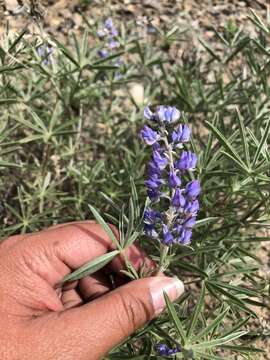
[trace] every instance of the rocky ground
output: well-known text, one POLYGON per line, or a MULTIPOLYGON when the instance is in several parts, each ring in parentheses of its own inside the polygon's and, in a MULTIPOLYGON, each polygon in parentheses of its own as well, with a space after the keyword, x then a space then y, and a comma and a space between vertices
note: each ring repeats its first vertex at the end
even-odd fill
MULTIPOLYGON (((90 22, 98 17, 103 17, 111 14, 116 18, 128 20, 135 19, 141 16, 147 16, 154 24, 159 26, 163 24, 178 24, 184 27, 189 27, 198 32, 203 33, 204 37, 211 38, 212 34, 212 25, 218 29, 222 29, 225 23, 231 19, 239 25, 248 28, 252 31, 252 23, 246 18, 249 13, 249 8, 253 8, 259 15, 265 18, 267 10, 267 4, 270 0, 203 0, 199 1, 195 0, 127 0, 121 1, 109 0, 42 0, 34 0, 36 11, 45 14, 44 21, 44 27, 49 33, 64 35, 72 30, 79 31, 83 21, 80 13, 84 14, 90 22)), ((26 15, 18 14, 18 3, 23 4, 24 8, 30 7, 30 0, 1 0, 2 10, 0 14, 2 26, 9 22, 11 28, 19 29, 27 23, 26 15), (3 6, 5 2, 5 9, 3 6)))

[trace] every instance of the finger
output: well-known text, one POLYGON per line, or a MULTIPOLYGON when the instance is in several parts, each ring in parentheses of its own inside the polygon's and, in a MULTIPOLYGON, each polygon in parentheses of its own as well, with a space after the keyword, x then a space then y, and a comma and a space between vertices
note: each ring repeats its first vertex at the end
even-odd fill
POLYGON ((82 304, 83 302, 82 298, 81 297, 75 289, 70 289, 72 290, 63 291, 62 295, 61 296, 61 300, 63 304, 64 309, 68 309, 82 304))
MULTIPOLYGON (((54 286, 60 282, 64 276, 68 274, 72 269, 76 269, 97 257, 113 249, 113 245, 110 238, 100 225, 95 223, 81 222, 67 225, 34 234, 22 242, 18 243, 18 252, 23 253, 28 252, 28 256, 24 256, 30 263, 33 259, 34 266, 30 265, 36 272, 52 286, 54 286)), ((135 245, 127 249, 127 256, 130 257, 136 266, 147 259, 145 254, 135 245)), ((113 270, 118 271, 124 266, 121 260, 116 260, 112 265, 113 270)))
MULTIPOLYGON (((183 283, 176 279, 165 277, 151 277, 133 281, 83 306, 69 310, 56 317, 54 323, 50 328, 57 333, 57 342, 60 344, 74 344, 64 351, 72 358, 76 358, 81 360, 96 359, 102 358, 109 350, 121 342, 136 330, 161 312, 165 307, 165 303, 163 295, 165 291, 173 302, 184 292, 183 283), (69 324, 68 328, 65 324, 69 324)), ((51 334, 53 339, 55 335, 51 334)))
POLYGON ((111 290, 111 286, 110 281, 109 281, 107 276, 100 272, 97 273, 90 276, 88 276, 81 280, 79 282, 78 288, 81 296, 84 301, 89 301, 94 299, 103 295, 111 290))

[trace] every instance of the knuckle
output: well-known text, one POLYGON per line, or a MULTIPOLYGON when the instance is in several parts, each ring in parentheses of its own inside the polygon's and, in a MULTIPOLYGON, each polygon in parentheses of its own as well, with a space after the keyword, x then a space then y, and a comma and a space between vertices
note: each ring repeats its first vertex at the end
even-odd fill
POLYGON ((118 293, 119 298, 118 305, 120 301, 121 306, 117 306, 118 318, 120 327, 125 338, 135 331, 138 327, 146 318, 145 314, 145 310, 143 305, 141 301, 130 293, 126 292, 127 293, 118 293))

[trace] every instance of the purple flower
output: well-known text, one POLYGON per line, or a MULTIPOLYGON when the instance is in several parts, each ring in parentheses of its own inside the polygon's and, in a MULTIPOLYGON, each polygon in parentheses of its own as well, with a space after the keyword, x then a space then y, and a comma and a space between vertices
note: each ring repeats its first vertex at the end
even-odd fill
POLYGON ((153 210, 149 208, 145 210, 144 215, 144 223, 147 224, 152 225, 156 223, 156 222, 160 220, 161 216, 161 214, 157 211, 153 210))
POLYGON ((105 58, 109 56, 109 54, 108 50, 104 49, 100 49, 98 50, 98 54, 101 58, 105 58))
POLYGON ((149 120, 154 121, 156 120, 156 117, 154 113, 150 110, 149 106, 147 106, 146 108, 145 106, 144 113, 144 117, 149 120))
POLYGON ((159 356, 170 356, 175 354, 181 351, 179 347, 174 348, 170 348, 165 344, 159 343, 157 344, 156 345, 156 350, 159 356))
POLYGON ((158 168, 162 170, 166 167, 168 163, 168 159, 164 156, 161 155, 159 151, 155 150, 154 152, 153 150, 153 155, 152 157, 154 162, 158 168))
POLYGON ((197 197, 200 193, 201 188, 200 186, 200 182, 198 180, 194 180, 190 182, 186 185, 186 195, 189 199, 193 199, 197 197))
POLYGON ((111 37, 115 37, 118 36, 118 32, 116 28, 114 27, 113 23, 112 18, 107 18, 109 19, 106 19, 104 23, 104 27, 105 31, 103 32, 107 31, 111 37))
POLYGON ((189 218, 184 222, 183 227, 186 229, 191 229, 193 226, 194 228, 194 226, 196 222, 196 218, 194 217, 190 217, 192 218, 189 218))
POLYGON ((192 230, 188 229, 183 229, 181 236, 177 239, 178 242, 183 245, 186 245, 190 244, 191 240, 192 232, 192 230))
POLYGON ((102 30, 97 30, 97 36, 100 38, 102 38, 106 35, 104 31, 102 30))
POLYGON ((151 176, 155 174, 156 174, 160 176, 162 171, 154 161, 150 161, 148 165, 148 175, 151 176))
POLYGON ((172 141, 175 143, 185 143, 189 141, 190 139, 191 131, 189 127, 185 123, 184 125, 180 124, 176 130, 172 132, 172 141))
POLYGON ((185 213, 193 215, 196 215, 199 209, 199 201, 197 200, 195 200, 191 202, 187 202, 184 209, 185 213))
POLYGON ((186 200, 182 193, 182 190, 178 189, 177 188, 173 196, 172 201, 172 205, 177 208, 183 208, 185 206, 186 200))
POLYGON ((179 160, 175 162, 175 167, 180 170, 193 170, 195 167, 197 162, 197 158, 196 154, 195 154, 190 151, 183 151, 181 155, 179 160))
POLYGON ((113 49, 119 47, 120 43, 119 45, 119 42, 113 39, 111 39, 108 44, 109 48, 113 49))
POLYGON ((175 188, 181 185, 181 179, 176 175, 175 171, 171 171, 169 175, 169 185, 171 188, 175 188))
POLYGON ((151 201, 155 202, 159 201, 160 197, 160 195, 161 195, 159 190, 157 189, 150 188, 147 190, 147 194, 149 198, 151 201))
POLYGON ((157 109, 156 113, 156 117, 158 118, 160 122, 169 123, 177 121, 180 117, 180 112, 174 107, 159 106, 157 109))
POLYGON ((164 224, 163 227, 163 238, 162 243, 166 245, 170 245, 173 244, 174 240, 174 238, 173 234, 169 231, 168 226, 164 224))
POLYGON ((50 65, 52 62, 51 56, 52 56, 53 51, 53 47, 49 45, 47 46, 43 44, 37 48, 37 52, 40 58, 42 58, 42 64, 48 66, 46 65, 50 65))
POLYGON ((107 18, 104 23, 104 26, 107 30, 111 30, 113 27, 113 23, 112 18, 107 18))
POLYGON ((144 231, 145 235, 150 236, 148 237, 156 238, 158 237, 158 233, 157 233, 153 224, 145 224, 144 227, 144 231))
POLYGON ((152 130, 149 126, 145 125, 141 131, 140 133, 142 138, 146 144, 151 145, 153 145, 155 142, 159 140, 160 136, 156 131, 152 130))
MULTIPOLYGON (((98 51, 98 55, 102 58, 106 58, 111 54, 113 55, 115 49, 119 47, 120 43, 116 40, 117 35, 118 37, 118 32, 116 28, 114 27, 113 23, 112 18, 107 18, 103 24, 103 28, 97 31, 97 35, 99 38, 104 40, 104 48, 99 50, 98 51)), ((119 67, 122 60, 118 59, 113 59, 110 63, 115 66, 119 67)), ((117 70, 114 74, 114 79, 117 80, 121 79, 123 75, 118 71, 117 70)))
POLYGON ((158 189, 163 182, 163 181, 157 174, 153 174, 153 175, 149 177, 149 179, 145 181, 145 184, 148 188, 153 189, 158 189))

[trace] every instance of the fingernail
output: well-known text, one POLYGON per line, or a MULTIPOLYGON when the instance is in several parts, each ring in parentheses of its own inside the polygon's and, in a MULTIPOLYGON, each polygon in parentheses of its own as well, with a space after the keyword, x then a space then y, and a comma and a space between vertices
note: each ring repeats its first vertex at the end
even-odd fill
POLYGON ((166 293, 172 302, 179 298, 182 294, 184 291, 184 287, 183 282, 176 278, 163 277, 157 278, 156 278, 151 285, 150 289, 151 293, 152 301, 154 307, 155 313, 155 315, 158 315, 165 309, 166 305, 164 297, 164 292, 166 293))

